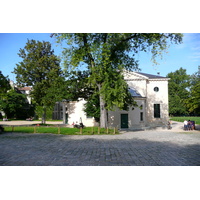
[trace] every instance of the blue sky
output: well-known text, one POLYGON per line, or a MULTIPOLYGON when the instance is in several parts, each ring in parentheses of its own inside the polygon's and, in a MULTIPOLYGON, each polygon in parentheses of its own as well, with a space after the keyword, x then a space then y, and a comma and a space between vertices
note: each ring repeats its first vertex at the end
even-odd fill
MULTIPOLYGON (((178 45, 171 45, 166 54, 163 54, 163 60, 158 59, 159 65, 154 65, 151 60, 151 53, 146 53, 140 52, 136 57, 139 61, 139 66, 142 72, 146 73, 155 74, 159 71, 161 76, 166 76, 168 73, 173 72, 181 67, 187 70, 187 73, 190 74, 196 73, 198 69, 198 65, 200 65, 200 33, 184 33, 183 43, 178 45)), ((15 81, 15 74, 10 73, 15 69, 17 63, 21 61, 21 59, 18 55, 19 49, 24 47, 26 45, 27 39, 31 39, 43 41, 48 41, 51 43, 56 55, 61 56, 60 46, 56 44, 55 38, 51 38, 49 33, 0 33, 0 69, 5 77, 8 75, 10 79, 15 81)))

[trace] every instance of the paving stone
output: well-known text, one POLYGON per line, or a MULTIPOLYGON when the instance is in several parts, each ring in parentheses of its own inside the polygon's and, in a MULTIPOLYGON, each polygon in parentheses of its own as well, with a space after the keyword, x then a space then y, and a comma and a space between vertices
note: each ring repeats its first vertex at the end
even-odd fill
POLYGON ((0 165, 3 166, 200 166, 200 132, 196 131, 188 134, 170 131, 146 131, 130 132, 128 131, 118 135, 92 135, 70 136, 47 134, 36 134, 14 133, 5 133, 0 135, 0 165))

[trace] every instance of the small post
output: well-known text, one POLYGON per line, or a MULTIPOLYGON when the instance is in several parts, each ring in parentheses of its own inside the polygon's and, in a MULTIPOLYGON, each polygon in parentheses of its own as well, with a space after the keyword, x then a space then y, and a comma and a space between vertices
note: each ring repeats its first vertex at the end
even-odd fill
POLYGON ((82 127, 80 127, 80 134, 82 134, 82 127))
POLYGON ((108 126, 107 128, 107 135, 108 133, 108 126))
POLYGON ((100 134, 100 127, 98 127, 98 134, 100 134))
POLYGON ((116 134, 116 128, 114 126, 114 134, 116 134))
POLYGON ((34 133, 36 133, 36 126, 34 126, 34 133))
POLYGON ((92 134, 94 134, 94 127, 92 127, 92 134))
POLYGON ((14 126, 12 126, 12 132, 14 132, 14 126))
POLYGON ((58 134, 60 134, 60 127, 58 125, 58 134))

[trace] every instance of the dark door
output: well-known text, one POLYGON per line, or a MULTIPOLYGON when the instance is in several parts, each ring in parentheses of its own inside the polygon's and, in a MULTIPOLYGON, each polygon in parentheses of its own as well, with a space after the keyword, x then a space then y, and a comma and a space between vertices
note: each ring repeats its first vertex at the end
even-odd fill
POLYGON ((66 124, 68 124, 68 113, 66 113, 66 124))
POLYGON ((128 128, 128 114, 121 114, 121 128, 128 128))

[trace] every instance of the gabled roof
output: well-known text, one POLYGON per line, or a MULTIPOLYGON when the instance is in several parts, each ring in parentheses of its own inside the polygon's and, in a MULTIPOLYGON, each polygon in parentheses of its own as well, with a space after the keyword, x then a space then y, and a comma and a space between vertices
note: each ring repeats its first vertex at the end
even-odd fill
POLYGON ((149 74, 140 72, 135 72, 135 73, 145 76, 150 79, 156 79, 167 78, 162 76, 149 74))
POLYGON ((170 80, 169 78, 158 75, 154 75, 140 72, 134 72, 126 71, 124 72, 125 78, 125 80, 140 80, 138 79, 143 80, 170 80))

